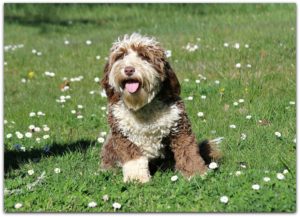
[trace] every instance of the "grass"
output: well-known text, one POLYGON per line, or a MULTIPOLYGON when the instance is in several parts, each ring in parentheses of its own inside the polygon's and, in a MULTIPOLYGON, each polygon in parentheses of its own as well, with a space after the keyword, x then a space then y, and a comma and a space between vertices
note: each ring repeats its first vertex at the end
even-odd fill
POLYGON ((4 186, 8 193, 4 195, 4 212, 195 212, 296 212, 296 145, 294 141, 296 134, 296 106, 290 103, 296 100, 296 4, 96 4, 4 4, 4 45, 24 44, 24 47, 4 52, 4 157, 5 163, 4 186), (102 144, 97 141, 100 132, 108 132, 105 107, 107 98, 101 97, 99 84, 94 81, 95 77, 101 78, 106 56, 112 43, 118 36, 136 31, 157 37, 165 48, 172 51, 170 62, 181 81, 183 98, 195 133, 199 140, 205 138, 226 137, 221 145, 224 155, 219 168, 209 173, 205 178, 196 177, 189 182, 175 171, 156 172, 148 184, 123 183, 121 171, 104 173, 99 171, 99 153, 102 144), (42 128, 30 138, 18 139, 14 132, 18 131, 25 135, 30 124, 42 128), (64 77, 70 79, 83 75, 82 81, 72 82, 69 90, 62 92, 60 88, 64 77), (184 48, 188 43, 199 44, 199 49, 190 53, 184 48), (55 101, 63 95, 72 97, 63 104, 55 101), (46 116, 29 117, 30 112, 42 111, 46 116), (276 175, 286 169, 285 180, 278 180, 276 175), (220 197, 226 195, 229 199, 228 204, 220 203, 220 197), (113 202, 121 203, 121 209, 113 210, 113 202), (55 77, 45 76, 44 71, 55 72, 55 77), (78 120, 71 110, 81 114, 83 118, 78 120), (257 191, 252 189, 252 184, 259 184, 261 188, 257 191), (174 183, 170 178, 176 174, 180 178, 174 183), (98 204, 90 209, 87 204, 94 201, 98 204), (42 52, 41 56, 32 53, 33 49, 42 52), (109 197, 108 202, 101 199, 106 193, 109 197), (43 125, 47 125, 51 131, 43 131, 43 125), (282 134, 281 138, 275 137, 276 130, 282 134), (21 208, 15 209, 16 203, 23 203, 21 208), (265 176, 270 177, 270 182, 262 181, 265 176), (243 103, 233 106, 240 99, 244 99, 243 103), (198 117, 197 112, 203 112, 205 117, 198 117), (241 139, 242 132, 247 135, 246 140, 241 139), (86 45, 86 40, 92 40, 92 45, 86 45), (61 173, 55 173, 54 168, 60 168, 61 173), (28 175, 28 170, 35 170, 33 175, 28 175), (241 44, 239 49, 234 48, 235 43, 241 44), (31 183, 35 185, 30 189, 26 186, 31 183), (236 129, 228 128, 232 124, 236 125, 236 129), (43 139, 43 135, 50 135, 49 139, 43 139), (38 179, 44 171, 46 177, 38 179), (242 171, 240 176, 235 175, 236 171, 242 171), (199 74, 205 76, 206 80, 199 78, 199 74), (186 100, 188 96, 193 96, 193 100, 186 100), (69 41, 69 45, 64 44, 65 39, 69 41), (251 115, 251 119, 246 119, 246 115, 251 115), (235 67, 237 63, 241 64, 240 68, 235 67), (240 166, 246 163, 246 169, 240 166), (77 105, 84 105, 81 110, 77 105), (196 79, 202 80, 199 85, 196 79))

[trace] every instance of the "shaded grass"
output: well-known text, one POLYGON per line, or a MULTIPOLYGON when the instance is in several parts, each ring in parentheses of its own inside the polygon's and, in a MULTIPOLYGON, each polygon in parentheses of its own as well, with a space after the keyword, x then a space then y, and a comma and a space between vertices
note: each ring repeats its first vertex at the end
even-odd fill
POLYGON ((4 44, 24 44, 24 48, 4 53, 4 61, 8 63, 4 68, 4 117, 8 122, 4 127, 4 135, 18 131, 25 133, 31 123, 39 127, 46 123, 52 130, 36 134, 31 138, 17 139, 15 135, 10 139, 5 139, 5 164, 6 170, 4 184, 7 189, 26 188, 27 184, 32 182, 45 170, 46 179, 32 191, 5 196, 5 212, 15 212, 14 203, 23 202, 23 207, 19 211, 76 212, 113 212, 112 202, 122 203, 122 212, 294 212, 296 205, 296 146, 293 141, 296 134, 296 108, 288 103, 296 99, 296 77, 295 4, 98 4, 4 4, 4 44), (106 111, 100 108, 106 106, 106 99, 101 97, 99 84, 93 81, 95 77, 101 77, 106 57, 112 42, 119 36, 134 31, 156 36, 166 49, 172 50, 170 61, 181 82, 183 99, 193 95, 194 101, 184 100, 197 138, 225 137, 222 147, 224 154, 219 170, 211 173, 204 179, 197 177, 188 183, 181 175, 176 183, 171 182, 172 171, 155 173, 151 182, 144 185, 133 183, 123 184, 121 171, 102 173, 99 169, 99 153, 101 144, 95 142, 101 131, 107 132, 106 111), (81 82, 72 82, 69 91, 61 92, 60 87, 64 77, 71 78, 83 75, 81 82), (199 49, 191 54, 182 48, 190 42, 199 45, 199 49), (290 170, 284 181, 277 180, 276 174, 284 169, 290 170), (71 99, 62 106, 55 101, 62 95, 70 95, 71 99), (35 77, 24 84, 20 80, 27 77, 29 71, 35 71, 35 77), (44 111, 45 117, 28 117, 31 111, 44 111), (34 138, 49 134, 51 138, 37 143, 34 138), (220 203, 219 198, 226 194, 230 199, 227 205, 220 203), (85 117, 81 121, 70 112, 75 109, 85 117), (261 184, 261 190, 255 193, 250 187, 256 183, 261 184), (53 71, 57 75, 52 78, 44 76, 44 71, 53 71), (17 143, 27 148, 25 152, 14 150, 17 143), (198 74, 203 74, 207 78, 197 85, 198 74), (86 207, 92 200, 99 204, 93 209, 86 207), (42 56, 32 55, 32 48, 42 52, 42 56), (262 181, 264 175, 271 178, 270 184, 262 181), (246 101, 236 106, 232 104, 242 98, 246 101), (101 199, 106 193, 110 198, 107 203, 101 199), (277 130, 283 134, 279 140, 274 134, 277 130), (59 175, 52 171, 58 166, 62 171, 59 175), (30 169, 34 169, 35 173, 32 177, 26 173, 30 169), (244 174, 238 177, 233 174, 239 169, 244 174), (204 119, 197 116, 199 111, 204 112, 204 119), (241 132, 247 135, 246 140, 241 140, 241 132), (86 46, 85 40, 92 40, 92 45, 86 46), (241 162, 246 163, 247 169, 240 168, 241 162), (238 128, 230 129, 229 124, 235 124, 238 128), (238 42, 241 49, 231 47, 238 42), (259 124, 259 120, 266 120, 268 124, 259 124), (64 45, 64 40, 70 40, 70 45, 64 45), (235 63, 241 63, 241 69, 235 67, 235 63), (85 106, 82 110, 77 109, 78 104, 85 106), (245 119, 246 115, 253 116, 250 120, 245 119), (96 91, 94 95, 88 94, 92 90, 96 91), (230 47, 222 46, 226 41, 230 47), (100 60, 96 59, 97 54, 101 56, 100 60), (201 95, 208 96, 204 101, 201 95), (215 80, 219 80, 220 84, 216 85, 215 80), (51 153, 44 153, 45 148, 51 153))

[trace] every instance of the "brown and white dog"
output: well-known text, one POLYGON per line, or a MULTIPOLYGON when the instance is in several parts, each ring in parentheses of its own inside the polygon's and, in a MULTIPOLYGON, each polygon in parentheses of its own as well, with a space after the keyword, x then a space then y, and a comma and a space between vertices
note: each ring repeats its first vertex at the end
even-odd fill
POLYGON ((203 175, 207 169, 207 165, 213 159, 220 158, 220 152, 207 140, 198 145, 192 131, 191 124, 185 110, 184 104, 180 97, 180 84, 175 74, 167 60, 164 49, 160 45, 154 38, 142 36, 136 32, 131 35, 125 35, 122 39, 118 39, 113 45, 104 72, 104 77, 101 83, 106 92, 108 99, 108 120, 110 127, 110 132, 102 148, 101 155, 101 165, 102 169, 109 169, 118 165, 122 165, 124 181, 136 180, 143 183, 150 180, 149 164, 159 158, 166 159, 170 159, 170 154, 175 161, 175 168, 181 172, 185 177, 190 177, 196 174, 203 175))

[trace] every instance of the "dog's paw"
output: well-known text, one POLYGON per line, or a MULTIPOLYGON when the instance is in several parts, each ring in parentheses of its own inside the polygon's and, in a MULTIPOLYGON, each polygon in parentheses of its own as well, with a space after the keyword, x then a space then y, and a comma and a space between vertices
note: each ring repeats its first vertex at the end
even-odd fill
POLYGON ((140 158, 126 162, 123 166, 123 180, 124 182, 137 181, 143 183, 149 182, 151 177, 150 174, 148 167, 148 159, 144 157, 142 157, 140 158))

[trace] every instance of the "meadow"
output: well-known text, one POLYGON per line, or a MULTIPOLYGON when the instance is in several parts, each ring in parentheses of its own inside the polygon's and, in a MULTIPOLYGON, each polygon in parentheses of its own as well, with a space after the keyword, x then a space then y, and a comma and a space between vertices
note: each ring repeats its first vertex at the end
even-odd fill
POLYGON ((11 4, 5 3, 4 8, 4 118, 4 212, 25 212, 224 212, 296 212, 296 4, 11 4), (134 32, 156 37, 170 54, 169 61, 180 80, 182 91, 181 96, 184 101, 197 139, 225 137, 220 145, 224 156, 215 169, 211 169, 205 177, 195 177, 188 181, 176 171, 157 171, 148 184, 123 183, 121 169, 115 172, 102 172, 99 168, 99 153, 108 130, 107 117, 107 99, 99 84, 111 45, 119 36, 134 32))

